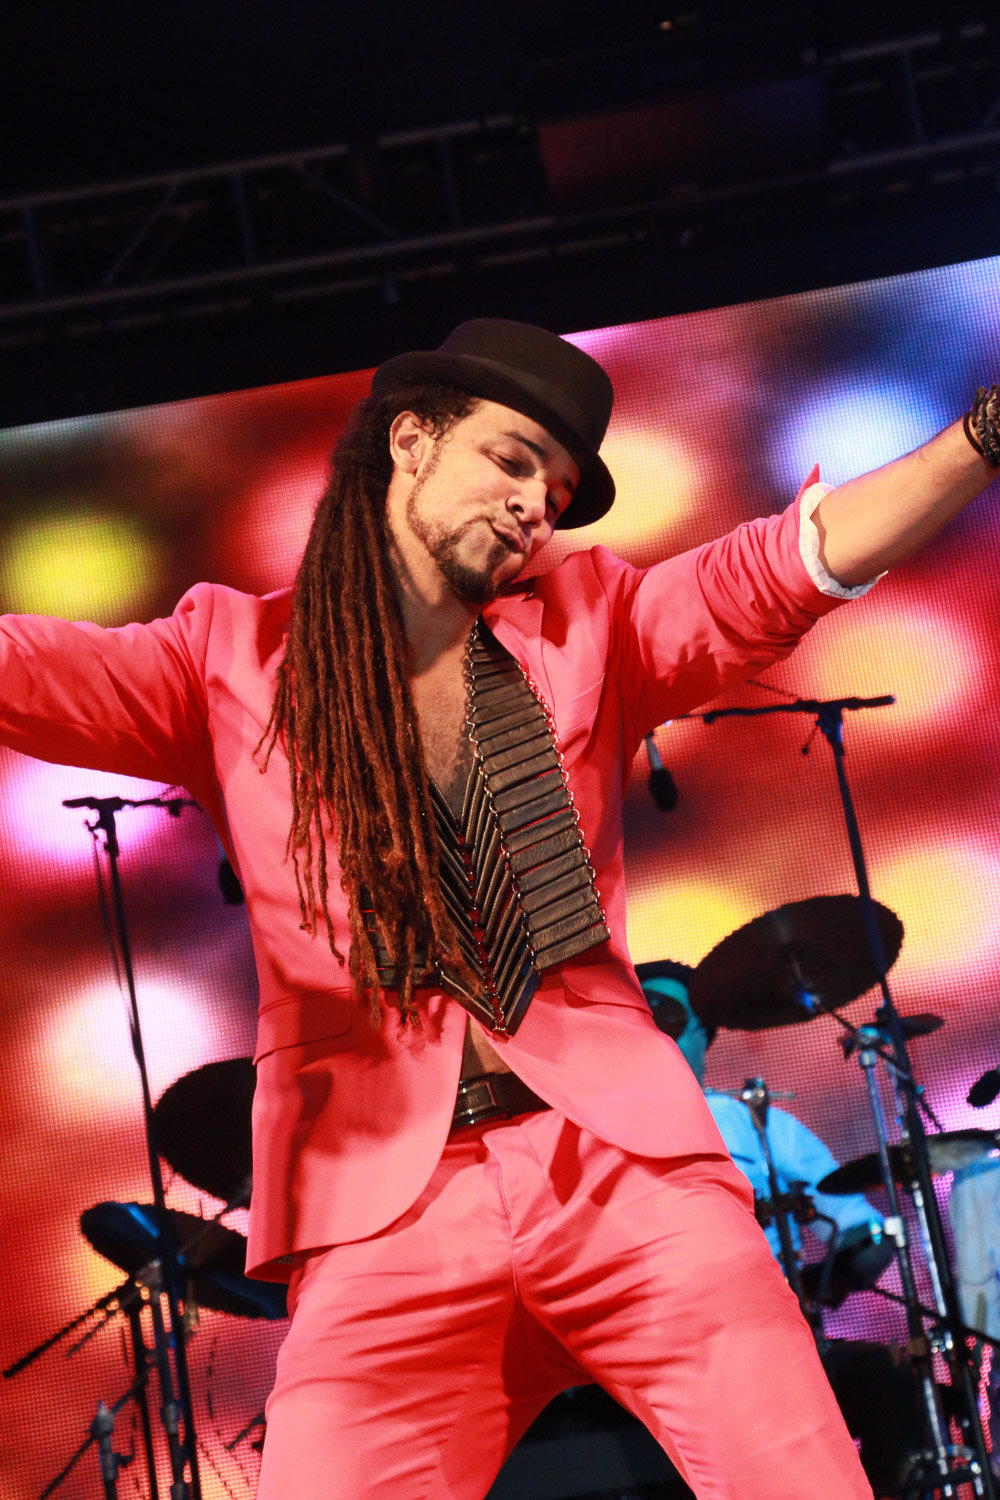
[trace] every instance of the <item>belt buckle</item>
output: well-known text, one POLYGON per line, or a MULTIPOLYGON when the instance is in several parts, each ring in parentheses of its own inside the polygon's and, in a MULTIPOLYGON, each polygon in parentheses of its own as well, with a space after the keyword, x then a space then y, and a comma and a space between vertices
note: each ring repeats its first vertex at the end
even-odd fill
POLYGON ((493 1080, 493 1075, 487 1074, 481 1077, 480 1081, 484 1084, 489 1095, 490 1103, 493 1108, 502 1108, 501 1103, 496 1086, 493 1080))
POLYGON ((493 1112, 502 1112, 503 1108, 491 1076, 487 1074, 471 1080, 461 1082, 459 1086, 459 1099, 456 1105, 452 1128, 476 1124, 480 1118, 488 1118, 493 1112))

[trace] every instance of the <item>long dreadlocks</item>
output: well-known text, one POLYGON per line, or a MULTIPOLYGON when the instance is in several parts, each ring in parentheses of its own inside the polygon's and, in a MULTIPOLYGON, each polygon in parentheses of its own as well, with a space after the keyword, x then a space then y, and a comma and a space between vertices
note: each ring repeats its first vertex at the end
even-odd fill
POLYGON ((266 745, 265 771, 278 736, 283 734, 289 761, 292 815, 286 850, 293 863, 303 928, 314 934, 322 913, 331 949, 340 962, 328 906, 327 836, 333 829, 350 916, 349 969, 357 995, 369 995, 373 1021, 381 1020, 375 947, 363 914, 372 908, 379 937, 396 966, 400 1020, 417 1020, 412 990, 421 970, 430 969, 461 989, 472 989, 476 979, 462 958, 440 889, 434 813, 409 678, 409 656, 387 543, 386 496, 392 472, 388 432, 397 413, 412 410, 438 439, 477 406, 476 398, 448 386, 399 385, 359 403, 334 453, 331 480, 318 506, 296 581, 289 634, 279 668, 270 719, 257 751, 266 745))

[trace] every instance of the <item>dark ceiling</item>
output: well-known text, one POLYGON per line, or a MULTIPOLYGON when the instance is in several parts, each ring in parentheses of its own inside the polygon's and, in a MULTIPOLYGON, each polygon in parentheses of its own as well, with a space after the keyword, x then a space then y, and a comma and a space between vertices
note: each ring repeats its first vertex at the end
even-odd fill
POLYGON ((157 8, 116 0, 73 5, 37 0, 7 23, 0 193, 0 425, 117 407, 367 365, 398 348, 437 342, 460 317, 492 312, 570 330, 848 281, 1000 252, 1000 27, 995 0, 897 4, 534 0, 333 0, 180 0, 157 8))

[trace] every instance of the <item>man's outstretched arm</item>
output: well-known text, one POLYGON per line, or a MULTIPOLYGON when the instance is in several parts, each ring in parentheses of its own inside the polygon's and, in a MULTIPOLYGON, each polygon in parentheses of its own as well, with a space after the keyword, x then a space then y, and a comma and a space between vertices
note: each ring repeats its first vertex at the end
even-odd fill
MULTIPOLYGON (((845 587, 860 584, 887 570, 918 549, 995 479, 1000 471, 973 447, 960 419, 915 451, 867 474, 838 486, 825 495, 813 515, 821 540, 821 559, 828 573, 845 587)), ((1000 407, 1000 386, 991 388, 993 413, 1000 407)), ((992 431, 998 443, 996 419, 994 414, 992 431)))

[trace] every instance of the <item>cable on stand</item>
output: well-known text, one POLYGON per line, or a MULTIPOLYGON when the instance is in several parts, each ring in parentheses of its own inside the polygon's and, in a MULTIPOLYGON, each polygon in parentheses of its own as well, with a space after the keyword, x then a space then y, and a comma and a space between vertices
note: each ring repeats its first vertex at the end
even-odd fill
POLYGON ((978 1408, 973 1358, 965 1346, 954 1281, 932 1178, 921 1108, 934 1118, 912 1073, 901 1018, 892 999, 886 975, 888 967, 866 869, 860 830, 844 767, 843 713, 892 705, 892 695, 874 698, 806 699, 763 707, 737 707, 688 716, 709 725, 724 717, 752 717, 776 713, 809 713, 831 748, 856 881, 866 937, 882 997, 873 1026, 853 1028, 805 987, 798 1000, 807 1010, 828 1009, 852 1036, 851 1050, 856 1050, 863 1070, 877 1141, 882 1180, 890 1206, 890 1224, 896 1240, 909 1339, 907 1352, 920 1387, 930 1445, 907 1484, 907 1497, 956 1496, 956 1485, 971 1484, 974 1495, 997 1500, 978 1408), (885 1064, 895 1096, 903 1144, 908 1150, 910 1173, 904 1184, 916 1211, 934 1294, 935 1315, 930 1338, 925 1325, 889 1152, 886 1124, 874 1071, 879 1060, 885 1064), (958 1400, 957 1420, 965 1441, 958 1449, 952 1445, 932 1362, 935 1351, 944 1356, 958 1400))
MULTIPOLYGON (((156 1366, 161 1397, 160 1419, 167 1441, 171 1473, 170 1500, 202 1500, 190 1384, 187 1364, 185 1331, 181 1309, 181 1278, 179 1246, 167 1211, 134 977, 133 963, 119 869, 120 848, 116 828, 116 814, 126 808, 157 807, 178 818, 183 808, 197 805, 188 798, 152 798, 140 800, 84 797, 65 800, 64 807, 89 809, 96 816, 86 824, 96 841, 100 832, 109 867, 112 899, 114 957, 120 960, 128 992, 132 1046, 140 1076, 149 1171, 158 1226, 157 1239, 158 1257, 154 1265, 163 1281, 156 1280, 148 1287, 154 1339, 150 1355, 156 1366)), ((100 1445, 106 1494, 114 1495, 115 1476, 108 1458, 111 1436, 104 1431, 91 1434, 100 1445)), ((143 1423, 153 1500, 157 1494, 151 1430, 147 1412, 143 1423)), ((137 1359, 137 1387, 144 1388, 145 1376, 139 1372, 139 1350, 143 1348, 137 1312, 130 1318, 137 1359)), ((95 1427, 107 1427, 99 1412, 95 1427)))

